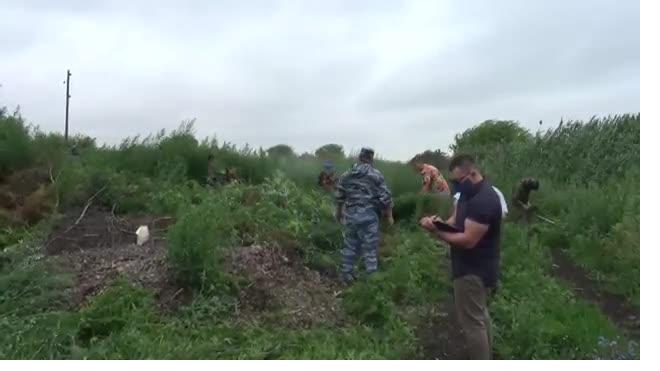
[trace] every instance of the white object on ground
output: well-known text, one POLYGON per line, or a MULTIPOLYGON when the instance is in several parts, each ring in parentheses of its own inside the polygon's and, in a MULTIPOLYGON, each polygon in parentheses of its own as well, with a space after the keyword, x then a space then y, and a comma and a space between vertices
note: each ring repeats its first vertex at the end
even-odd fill
POLYGON ((140 246, 147 242, 149 239, 149 230, 147 226, 143 225, 138 228, 136 232, 137 238, 137 245, 140 246))

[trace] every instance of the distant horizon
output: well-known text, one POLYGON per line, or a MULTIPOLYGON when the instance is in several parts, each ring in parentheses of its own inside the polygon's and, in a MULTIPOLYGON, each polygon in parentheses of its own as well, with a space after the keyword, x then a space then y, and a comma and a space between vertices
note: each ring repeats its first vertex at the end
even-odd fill
MULTIPOLYGON (((285 142, 281 143, 274 143, 266 146, 262 145, 253 145, 249 143, 238 143, 224 138, 220 138, 215 134, 200 136, 197 129, 197 120, 194 121, 193 132, 195 137, 200 143, 207 139, 209 140, 216 139, 220 148, 225 143, 239 149, 243 148, 247 145, 251 149, 256 150, 263 149, 264 151, 274 146, 283 144, 291 147, 296 155, 300 156, 307 153, 313 155, 315 151, 323 145, 332 144, 338 144, 342 147, 347 158, 356 153, 363 147, 348 148, 341 143, 331 142, 321 144, 311 149, 301 151, 297 148, 285 142)), ((184 120, 175 126, 169 127, 164 127, 151 133, 145 134, 138 133, 134 135, 127 135, 119 138, 111 142, 100 140, 96 137, 87 134, 72 127, 72 121, 70 121, 69 135, 72 137, 78 135, 87 136, 95 140, 96 145, 100 147, 102 146, 115 147, 120 145, 124 140, 131 139, 137 136, 142 140, 150 136, 155 136, 159 131, 164 130, 167 135, 181 127, 184 122, 190 120, 184 120)), ((640 111, 632 112, 613 113, 605 115, 592 115, 585 118, 578 119, 562 116, 555 122, 546 122, 544 119, 541 126, 538 121, 536 130, 532 130, 519 122, 520 126, 530 131, 531 134, 535 134, 538 130, 543 131, 556 128, 562 120, 565 123, 580 121, 586 123, 593 117, 600 119, 610 117, 626 115, 640 115, 640 111)), ((408 162, 416 155, 428 150, 431 151, 441 150, 448 155, 452 154, 449 145, 445 148, 424 148, 416 151, 406 158, 389 158, 385 157, 386 151, 380 150, 365 143, 364 147, 370 147, 375 149, 377 159, 393 162, 408 162)), ((9 114, 14 112, 16 108, 20 108, 20 114, 27 124, 44 131, 42 127, 36 123, 32 122, 20 106, 13 109, 6 107, 9 114)), ((466 130, 477 126, 485 121, 491 120, 500 121, 515 121, 517 120, 499 119, 492 118, 483 120, 465 129, 466 130)), ((64 131, 64 123, 62 123, 62 129, 45 131, 47 133, 58 133, 63 135, 64 131)), ((454 143, 454 136, 451 137, 450 145, 454 143)), ((1 101, 0 107, 3 107, 1 101)))

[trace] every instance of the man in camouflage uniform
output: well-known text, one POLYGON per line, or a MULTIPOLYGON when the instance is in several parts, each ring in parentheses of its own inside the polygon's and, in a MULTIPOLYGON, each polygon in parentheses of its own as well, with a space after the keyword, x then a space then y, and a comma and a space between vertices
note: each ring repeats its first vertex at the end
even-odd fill
POLYGON ((393 203, 391 193, 386 184, 382 173, 373 167, 374 151, 368 148, 363 148, 360 153, 358 162, 350 170, 343 174, 336 187, 335 195, 337 207, 336 216, 338 221, 344 225, 344 247, 342 251, 342 263, 341 270, 343 282, 350 283, 355 279, 354 266, 357 259, 362 255, 364 259, 367 273, 373 273, 378 269, 377 250, 379 243, 379 220, 381 214, 387 217, 390 225, 394 222, 392 214, 393 203))

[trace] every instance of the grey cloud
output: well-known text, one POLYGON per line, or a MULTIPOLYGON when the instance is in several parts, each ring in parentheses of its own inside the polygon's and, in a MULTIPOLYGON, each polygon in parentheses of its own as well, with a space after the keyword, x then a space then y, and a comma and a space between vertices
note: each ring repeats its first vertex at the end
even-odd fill
POLYGON ((609 85, 639 74, 639 11, 620 11, 616 5, 621 3, 602 2, 601 6, 610 5, 604 9, 594 9, 586 7, 580 2, 560 2, 560 7, 540 7, 532 1, 523 17, 516 19, 508 13, 494 14, 484 20, 488 26, 488 33, 455 48, 437 52, 404 68, 396 74, 374 88, 376 92, 364 98, 363 103, 367 110, 402 110, 407 108, 461 106, 471 105, 508 96, 523 96, 565 90, 585 89, 592 85, 609 85))
POLYGON ((71 129, 98 137, 100 142, 116 143, 124 137, 175 128, 181 120, 196 117, 198 136, 217 135, 220 140, 265 147, 282 142, 291 144, 300 153, 330 142, 342 143, 348 150, 371 144, 383 157, 403 160, 427 148, 446 148, 457 132, 488 118, 516 119, 534 130, 539 119, 552 123, 562 117, 577 118, 639 110, 639 2, 607 1, 566 1, 348 1, 135 1, 29 0, 0 2, 0 13, 12 15, 0 25, 0 105, 21 105, 27 118, 47 130, 61 130, 63 115, 63 77, 67 68, 73 69, 71 129))

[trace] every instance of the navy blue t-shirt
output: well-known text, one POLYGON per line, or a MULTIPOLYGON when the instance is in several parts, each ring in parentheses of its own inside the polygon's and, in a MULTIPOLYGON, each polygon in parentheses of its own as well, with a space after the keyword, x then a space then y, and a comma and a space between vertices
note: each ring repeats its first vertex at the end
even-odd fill
POLYGON ((502 211, 499 197, 489 182, 484 180, 476 185, 475 190, 472 194, 462 194, 457 204, 455 226, 463 232, 465 220, 469 219, 480 224, 484 224, 489 226, 488 230, 479 242, 471 249, 451 246, 452 275, 454 279, 467 275, 475 275, 482 278, 485 287, 496 288, 499 272, 501 231, 502 217, 502 211))

